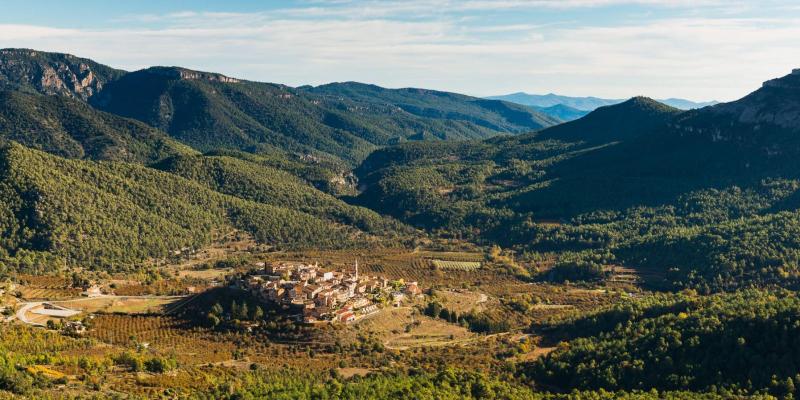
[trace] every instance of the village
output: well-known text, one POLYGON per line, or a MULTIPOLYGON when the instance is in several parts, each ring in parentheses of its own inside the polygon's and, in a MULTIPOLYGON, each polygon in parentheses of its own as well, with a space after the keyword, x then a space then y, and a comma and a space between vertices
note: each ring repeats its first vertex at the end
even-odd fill
POLYGON ((241 279, 236 283, 240 288, 248 291, 262 301, 296 312, 297 319, 309 324, 324 322, 352 323, 358 319, 375 313, 386 304, 392 304, 397 307, 405 301, 410 300, 422 295, 422 291, 416 282, 391 281, 382 277, 359 275, 357 260, 352 271, 323 271, 317 264, 278 262, 269 264, 260 263, 257 270, 241 279))

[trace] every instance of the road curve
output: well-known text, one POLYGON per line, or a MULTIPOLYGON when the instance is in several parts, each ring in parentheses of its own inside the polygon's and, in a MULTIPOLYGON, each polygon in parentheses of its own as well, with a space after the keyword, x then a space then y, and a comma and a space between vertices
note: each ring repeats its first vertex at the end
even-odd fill
POLYGON ((21 307, 17 311, 15 315, 18 320, 26 324, 34 326, 46 326, 43 324, 33 322, 27 319, 26 315, 29 310, 45 303, 57 304, 59 303, 83 301, 95 300, 101 298, 124 299, 181 299, 189 296, 155 296, 151 295, 139 296, 128 296, 106 295, 100 295, 102 296, 86 297, 82 297, 78 298, 52 301, 38 301, 21 303, 21 307))

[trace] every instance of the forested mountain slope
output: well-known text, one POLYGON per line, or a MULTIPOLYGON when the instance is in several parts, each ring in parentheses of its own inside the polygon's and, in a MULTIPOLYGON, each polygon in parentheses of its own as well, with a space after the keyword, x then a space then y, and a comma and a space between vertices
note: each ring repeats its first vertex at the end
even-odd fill
POLYGON ((96 110, 82 101, 60 96, 48 96, 18 91, 0 91, 0 138, 17 142, 64 157, 112 160, 147 163, 159 160, 172 155, 195 152, 169 137, 164 133, 141 122, 96 110))
MULTIPOLYGON (((452 214, 452 204, 464 200, 478 203, 468 207, 474 210, 489 208, 493 214, 509 208, 529 213, 533 207, 544 208, 545 201, 533 202, 519 201, 515 199, 546 192, 553 183, 551 175, 570 159, 578 159, 607 147, 641 136, 648 136, 666 125, 679 111, 649 99, 635 98, 623 103, 601 108, 580 119, 533 133, 509 137, 501 137, 479 142, 423 144, 410 144, 385 148, 372 153, 356 171, 365 189, 361 197, 363 202, 383 212, 395 215, 419 215, 421 220, 430 223, 441 218, 429 218, 434 209, 452 214)), ((553 198, 554 205, 546 205, 552 213, 562 206, 562 199, 553 198)))
POLYGON ((202 151, 226 148, 258 152, 260 147, 277 148, 300 153, 316 153, 320 155, 346 155, 352 159, 363 156, 375 147, 372 143, 351 133, 326 124, 325 120, 347 120, 346 116, 337 119, 336 115, 319 108, 308 99, 297 96, 295 90, 286 86, 240 81, 214 74, 197 73, 179 68, 152 68, 128 74, 111 84, 98 96, 92 99, 92 104, 106 111, 140 120, 165 131, 177 139, 202 151))
POLYGON ((473 139, 532 131, 556 124, 561 121, 529 108, 502 101, 481 99, 457 94, 420 89, 386 89, 371 85, 351 83, 295 88, 282 85, 239 80, 215 73, 194 71, 177 67, 154 67, 130 73, 66 54, 40 52, 26 49, 0 49, 0 88, 40 94, 65 96, 87 101, 95 107, 122 116, 137 119, 200 151, 227 149, 261 152, 283 151, 292 154, 357 163, 378 147, 407 140, 473 139))
POLYGON ((202 151, 225 148, 256 152, 265 147, 277 148, 292 152, 339 158, 352 163, 366 157, 368 153, 380 146, 408 139, 457 139, 480 138, 505 133, 514 133, 538 129, 559 122, 516 105, 445 93, 421 91, 409 92, 380 89, 381 95, 366 98, 357 92, 338 93, 328 89, 297 89, 280 85, 242 81, 217 74, 191 71, 179 68, 155 67, 127 74, 106 86, 100 94, 90 99, 93 105, 109 112, 141 120, 202 151))
POLYGON ((555 324, 551 328, 575 340, 533 363, 527 370, 532 379, 544 386, 564 389, 648 390, 652 389, 711 390, 727 393, 729 399, 755 393, 767 393, 784 398, 791 398, 798 376, 798 333, 800 305, 796 293, 787 291, 766 292, 750 290, 737 293, 702 297, 687 295, 667 295, 630 301, 596 313, 555 324))
MULTIPOLYGON (((364 114, 370 111, 392 106, 433 124, 438 131, 424 132, 439 138, 478 138, 490 136, 495 132, 521 133, 540 129, 560 123, 560 119, 509 102, 476 98, 460 94, 415 88, 388 89, 373 85, 354 82, 347 82, 300 88, 308 92, 323 96, 327 99, 339 99, 348 101, 352 111, 364 114)), ((388 121, 395 120, 394 116, 388 115, 388 121)), ((387 110, 391 115, 398 111, 387 110)))
POLYGON ((585 117, 544 130, 535 135, 537 140, 552 139, 567 142, 586 142, 592 144, 606 144, 619 141, 623 141, 652 131, 665 125, 681 112, 681 111, 648 98, 642 97, 637 97, 613 106, 600 107, 585 117))
POLYGON ((433 146, 410 144, 375 151, 357 170, 364 188, 361 203, 426 229, 449 232, 526 251, 550 251, 560 253, 557 265, 582 277, 603 278, 603 266, 621 264, 662 274, 656 286, 674 288, 692 287, 705 293, 720 290, 733 290, 751 285, 797 287, 800 265, 796 232, 800 229, 798 184, 800 176, 798 125, 800 87, 796 73, 772 82, 737 102, 682 113, 641 98, 599 109, 579 120, 531 134, 490 139, 480 142, 444 143, 433 146))
POLYGON ((364 196, 366 203, 380 197, 374 191, 402 193, 406 190, 399 184, 405 180, 387 180, 402 175, 411 177, 417 168, 456 169, 483 163, 493 164, 475 180, 466 179, 461 183, 443 181, 436 185, 441 190, 428 196, 415 183, 408 186, 409 196, 446 201, 462 187, 469 186, 469 193, 486 201, 493 208, 533 214, 538 218, 570 218, 582 213, 609 209, 620 210, 637 205, 655 205, 673 202, 684 193, 707 188, 722 188, 734 185, 753 186, 767 178, 798 178, 800 146, 797 133, 800 128, 800 73, 796 73, 766 83, 764 87, 739 101, 682 113, 675 109, 645 98, 635 98, 620 104, 600 108, 581 119, 530 134, 455 145, 444 144, 428 149, 413 144, 378 150, 356 169, 366 189, 364 196), (547 152, 530 151, 531 147, 552 149, 547 152))
POLYGON ((328 218, 343 224, 354 226, 368 232, 379 233, 409 233, 408 227, 390 218, 386 218, 369 209, 350 205, 328 194, 316 189, 290 173, 260 163, 224 156, 179 156, 165 160, 154 167, 175 174, 205 185, 216 191, 256 202, 282 207, 328 218))
POLYGON ((163 257, 174 250, 186 247, 197 247, 211 242, 214 230, 234 227, 250 233, 259 242, 281 247, 342 247, 364 242, 369 239, 357 229, 333 223, 323 215, 315 216, 293 209, 246 200, 211 190, 205 185, 168 173, 133 164, 68 160, 30 149, 12 143, 0 151, 0 231, 2 235, 0 250, 4 270, 42 271, 67 264, 97 269, 123 269, 151 257, 163 257))
POLYGON ((800 152, 800 73, 795 73, 767 82, 761 88, 740 100, 683 113, 646 135, 641 135, 614 146, 609 146, 573 159, 552 168, 550 172, 553 183, 546 190, 523 193, 510 199, 516 209, 554 215, 572 215, 594 209, 613 208, 618 209, 638 204, 657 204, 672 201, 678 196, 689 191, 710 187, 723 187, 733 185, 753 186, 765 178, 797 178, 800 174, 798 159, 800 152), (581 191, 583 196, 573 196, 581 191))

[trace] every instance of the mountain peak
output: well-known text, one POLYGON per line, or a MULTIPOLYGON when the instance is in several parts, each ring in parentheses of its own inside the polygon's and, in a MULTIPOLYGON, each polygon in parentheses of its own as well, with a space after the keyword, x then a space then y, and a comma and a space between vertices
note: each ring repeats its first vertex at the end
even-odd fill
POLYGON ((164 76, 170 79, 183 80, 200 80, 216 82, 231 83, 240 83, 239 79, 229 77, 219 73, 204 72, 192 70, 180 67, 170 66, 155 66, 139 71, 141 73, 164 76))
POLYGON ((800 88, 800 68, 795 68, 797 69, 793 69, 791 73, 787 75, 782 77, 769 80, 764 82, 761 88, 784 88, 795 89, 800 88))
POLYGON ((59 95, 86 100, 101 90, 106 83, 122 75, 124 71, 117 70, 97 63, 91 60, 77 57, 69 54, 43 52, 30 49, 7 48, 0 50, 0 88, 33 92, 51 95, 59 95))
POLYGON ((747 132, 752 133, 741 137, 749 140, 758 135, 752 135, 757 131, 765 131, 769 127, 797 131, 800 121, 800 69, 794 69, 791 73, 779 78, 768 80, 759 89, 738 100, 709 107, 698 112, 688 114, 680 121, 680 126, 684 129, 692 129, 696 132, 720 132, 712 135, 718 140, 732 139, 725 134, 732 131, 731 124, 735 123, 753 126, 749 128, 740 127, 736 132, 747 132))
POLYGON ((582 141, 589 143, 605 143, 626 140, 638 136, 649 134, 657 128, 665 126, 668 121, 682 111, 644 96, 637 96, 621 103, 599 107, 582 118, 549 128, 542 131, 536 138, 555 139, 568 142, 582 141))
MULTIPOLYGON (((636 96, 624 102, 619 104, 619 106, 626 107, 634 107, 639 108, 650 109, 671 110, 678 111, 678 109, 646 96, 636 96)), ((613 105, 611 106, 605 106, 608 107, 614 107, 613 105)))

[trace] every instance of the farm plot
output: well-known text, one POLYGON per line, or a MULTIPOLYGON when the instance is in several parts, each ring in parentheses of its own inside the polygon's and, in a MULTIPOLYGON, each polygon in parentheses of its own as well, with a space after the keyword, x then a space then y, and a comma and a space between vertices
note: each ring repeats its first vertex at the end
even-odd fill
POLYGON ((474 271, 478 270, 481 266, 481 262, 465 261, 453 261, 434 259, 430 261, 434 267, 441 270, 469 271, 474 271))
POLYGON ((113 345, 129 346, 135 343, 147 343, 150 348, 162 353, 174 353, 180 362, 189 365, 204 363, 225 361, 231 359, 233 353, 237 348, 233 341, 223 340, 223 336, 202 328, 186 326, 184 322, 174 318, 161 316, 113 315, 98 315, 92 321, 89 335, 103 342, 113 345))
POLYGON ((205 290, 211 286, 210 282, 204 279, 186 277, 179 279, 166 279, 157 281, 150 284, 132 283, 117 286, 114 290, 114 294, 121 296, 173 296, 199 292, 205 290))
POLYGON ((48 300, 76 297, 81 293, 82 289, 72 287, 72 281, 67 278, 59 276, 45 275, 40 276, 32 275, 20 275, 18 278, 20 284, 17 290, 19 291, 23 299, 50 299, 48 300))
POLYGON ((24 286, 19 289, 22 298, 26 300, 43 299, 63 299, 76 297, 81 293, 81 289, 65 288, 54 288, 34 287, 24 286))

